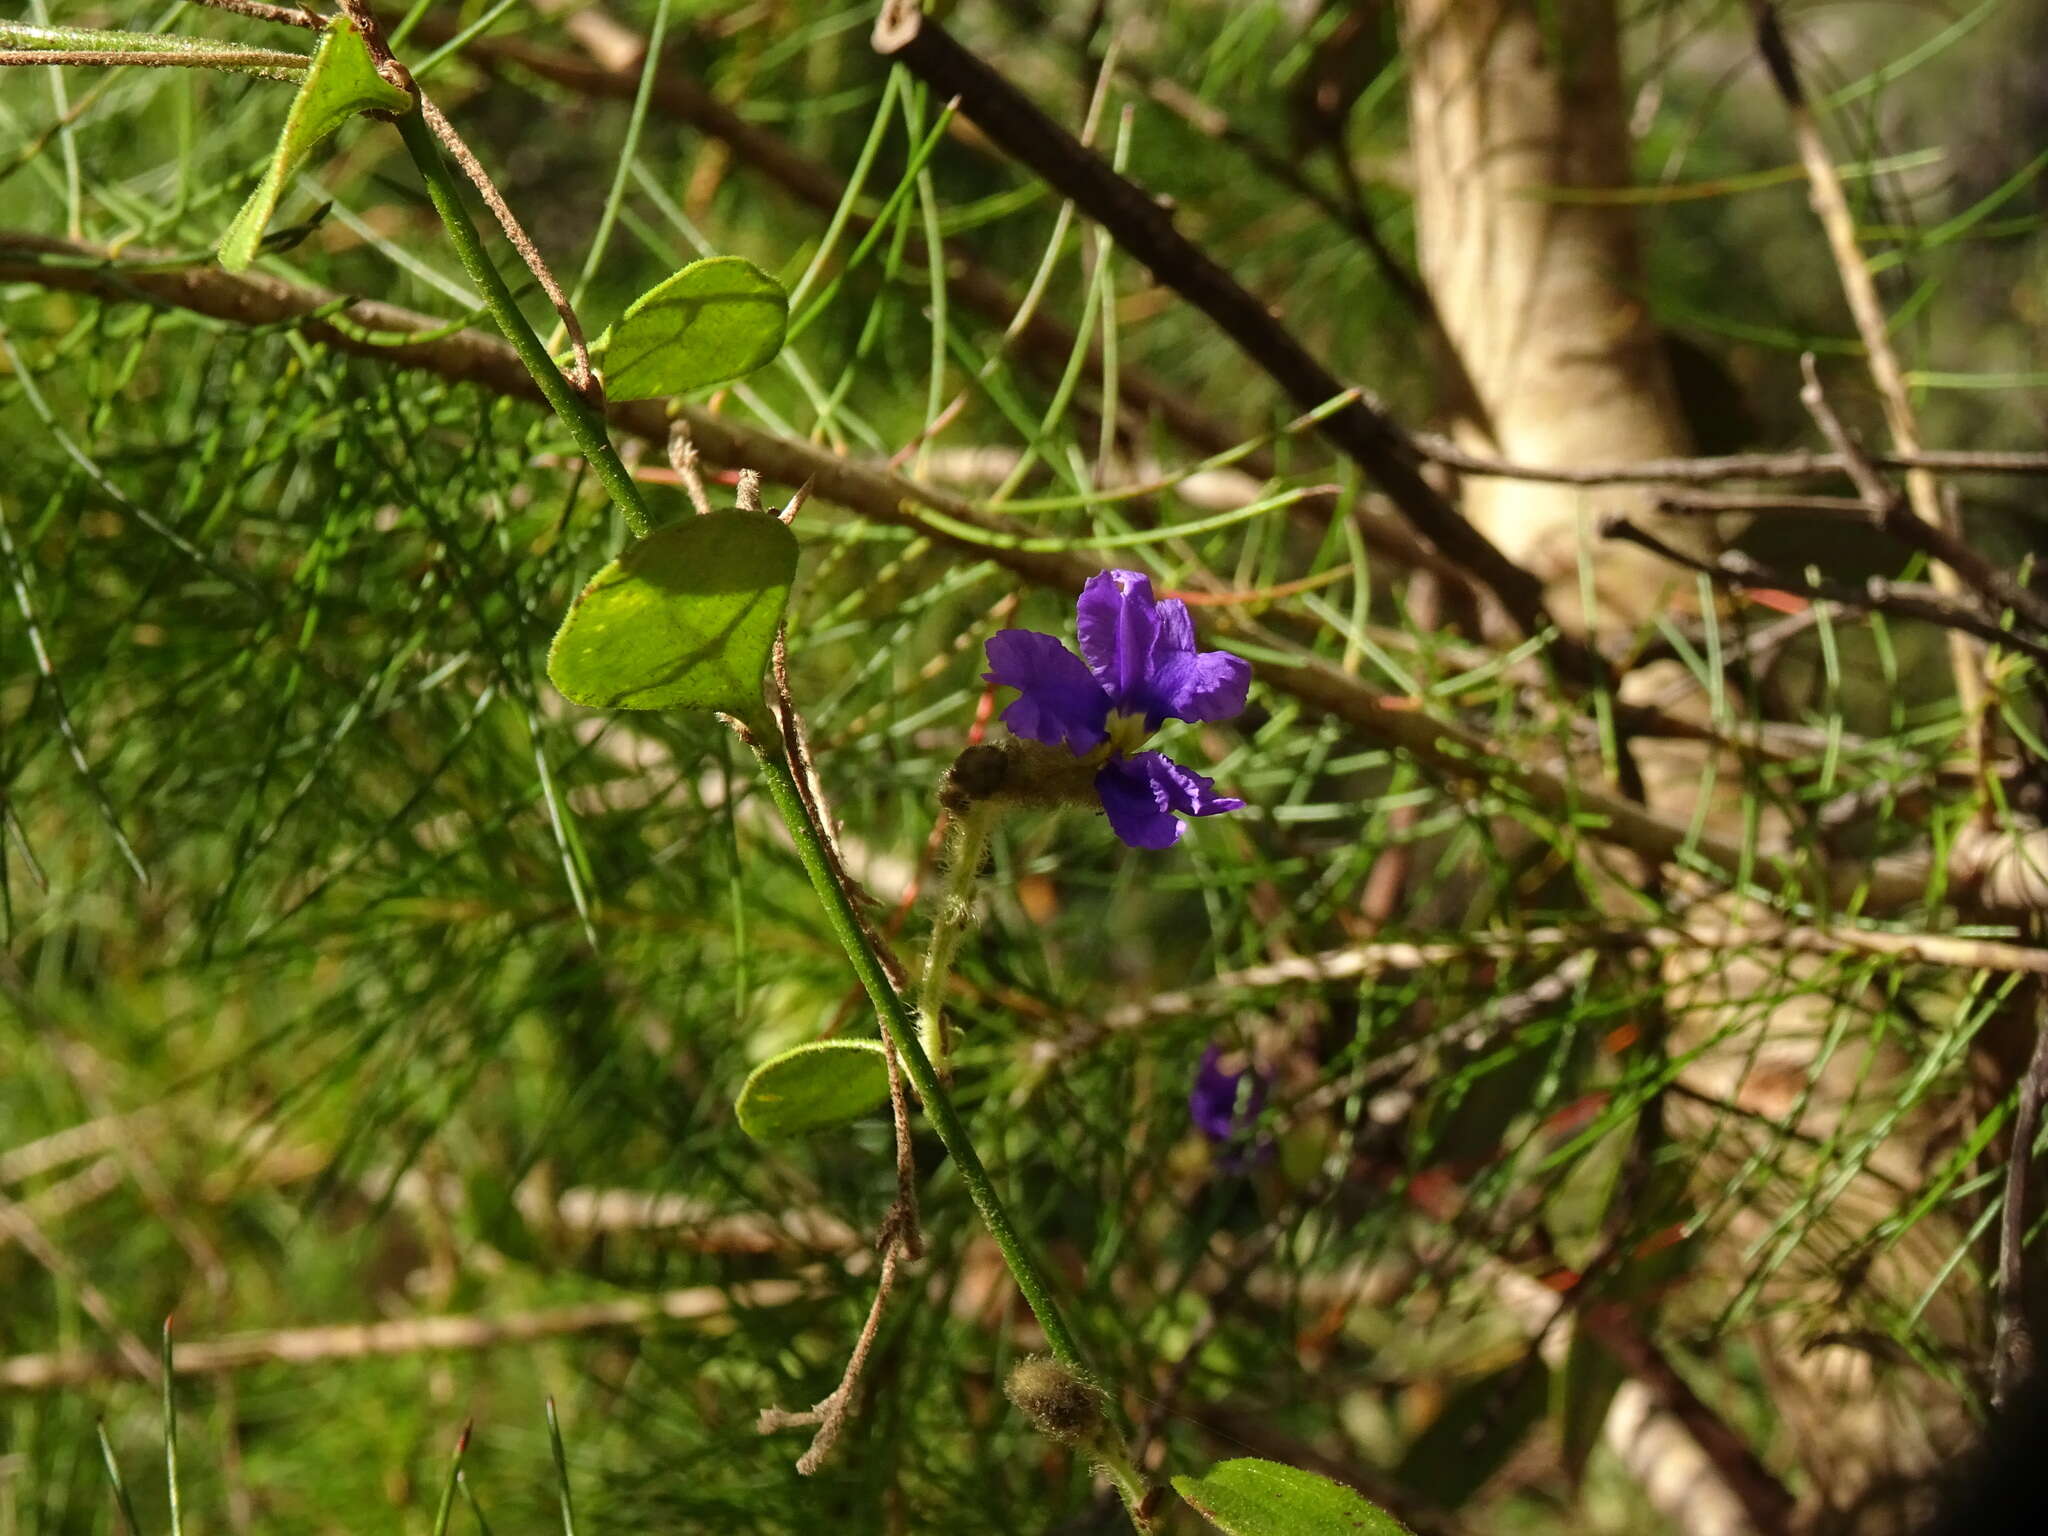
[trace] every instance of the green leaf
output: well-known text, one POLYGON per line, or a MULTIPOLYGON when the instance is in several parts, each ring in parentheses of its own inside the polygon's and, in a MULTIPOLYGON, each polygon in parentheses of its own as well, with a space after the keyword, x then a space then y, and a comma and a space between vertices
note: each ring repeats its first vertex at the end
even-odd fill
POLYGON ((1312 1473, 1254 1457, 1220 1462, 1201 1477, 1173 1477, 1173 1489, 1209 1522, 1232 1536, 1409 1536, 1403 1525, 1349 1488, 1312 1473))
POLYGON ((1581 1481, 1588 1459, 1600 1440, 1613 1400, 1627 1376, 1617 1359, 1581 1328, 1573 1333, 1567 1357, 1557 1382, 1558 1410, 1564 1470, 1574 1487, 1581 1481))
POLYGON ((604 353, 603 378, 608 397, 620 401, 670 396, 743 376, 770 361, 782 345, 787 322, 787 297, 782 285, 747 259, 727 256, 696 261, 635 300, 597 345, 604 353))
POLYGON ((889 1089, 885 1058, 878 1040, 819 1040, 796 1048, 764 1062, 751 1073, 742 1088, 735 1110, 742 1129, 757 1141, 775 1140, 839 1126, 872 1112, 888 1098, 889 1089))
POLYGON ((368 110, 412 111, 412 98, 379 76, 364 41, 351 23, 338 17, 327 26, 304 81, 294 99, 266 174, 227 230, 219 249, 219 263, 230 271, 243 271, 252 261, 287 181, 318 145, 354 115, 368 110))
POLYGON ((1396 1471, 1397 1479, 1443 1509, 1454 1510, 1476 1493, 1499 1469, 1546 1412, 1549 1397, 1548 1370, 1539 1359, 1523 1359, 1462 1388, 1411 1445, 1396 1471))
POLYGON ((571 607, 550 649, 547 672, 557 689, 572 702, 604 708, 648 709, 678 707, 751 715, 761 704, 761 682, 794 576, 798 550, 794 534, 772 514, 729 510, 690 518, 650 534, 596 574, 571 607))

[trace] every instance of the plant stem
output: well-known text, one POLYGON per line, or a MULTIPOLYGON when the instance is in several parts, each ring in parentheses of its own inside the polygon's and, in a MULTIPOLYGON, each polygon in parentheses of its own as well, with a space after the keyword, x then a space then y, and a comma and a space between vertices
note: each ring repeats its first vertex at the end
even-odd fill
POLYGON ((918 1022, 925 1050, 941 1075, 948 1073, 953 1035, 944 1022, 944 992, 958 946, 972 918, 972 893, 996 813, 993 804, 981 800, 957 821, 951 858, 928 945, 918 994, 918 1022))
POLYGON ((791 769, 779 750, 779 733, 764 719, 747 722, 739 732, 757 756, 767 789, 788 830, 838 940, 871 999, 938 1136, 955 1163, 982 1218, 1058 1361, 1079 1372, 1086 1369, 1077 1345, 1056 1305, 1049 1283, 1000 1198, 922 1044, 910 1016, 863 931, 847 895, 832 874, 818 832, 809 819, 791 769))
POLYGON ((1116 1489, 1135 1530, 1141 1533, 1151 1533, 1159 1528, 1146 1503, 1151 1491, 1143 1477, 1132 1464, 1125 1446, 1120 1439, 1115 1443, 1093 1447, 1096 1468, 1107 1476, 1116 1489))
POLYGON ((513 295, 490 259, 462 203, 460 188, 420 111, 410 111, 397 119, 399 131, 466 271, 481 292, 495 320, 593 468, 636 537, 646 535, 653 525, 639 489, 613 448, 602 419, 571 387, 514 301, 513 295))

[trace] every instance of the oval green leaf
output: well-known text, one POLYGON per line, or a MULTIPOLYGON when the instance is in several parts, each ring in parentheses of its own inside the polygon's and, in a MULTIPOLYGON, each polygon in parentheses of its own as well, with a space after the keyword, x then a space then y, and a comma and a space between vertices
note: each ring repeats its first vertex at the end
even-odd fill
POLYGON ((787 324, 787 296, 780 283, 745 258, 726 256, 696 261, 635 300, 601 341, 604 358, 603 379, 608 397, 617 401, 665 397, 741 377, 770 361, 781 348, 787 324))
POLYGON ((253 260, 287 180, 318 144, 355 114, 369 110, 412 111, 412 98, 380 77, 361 36, 350 22, 337 17, 327 27, 289 112, 266 174, 225 233, 217 255, 222 266, 231 271, 243 271, 253 260))
POLYGON ((572 605, 550 649, 547 671, 556 688, 570 701, 596 707, 634 709, 677 707, 750 714, 760 707, 762 680, 795 573, 798 546, 791 531, 771 513, 727 511, 690 518, 658 530, 598 572, 572 605))
POLYGON ((1174 1477, 1171 1483, 1180 1496, 1209 1522, 1231 1536, 1380 1536, 1410 1536, 1403 1525, 1350 1489, 1318 1475, 1262 1459, 1244 1458, 1219 1463, 1201 1477, 1174 1477))
POLYGON ((886 1062, 878 1040, 826 1040, 806 1044, 764 1062, 751 1073, 742 1088, 735 1110, 742 1129, 755 1140, 766 1141, 801 1135, 842 1125, 874 1111, 889 1098, 886 1062))

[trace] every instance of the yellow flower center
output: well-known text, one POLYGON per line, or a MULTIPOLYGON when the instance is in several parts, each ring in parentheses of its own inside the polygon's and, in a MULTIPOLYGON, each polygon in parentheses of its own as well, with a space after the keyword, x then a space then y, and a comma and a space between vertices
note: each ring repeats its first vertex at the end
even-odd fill
POLYGON ((1134 715, 1112 711, 1104 720, 1111 754, 1121 757, 1131 755, 1141 748, 1151 733, 1142 714, 1134 715))

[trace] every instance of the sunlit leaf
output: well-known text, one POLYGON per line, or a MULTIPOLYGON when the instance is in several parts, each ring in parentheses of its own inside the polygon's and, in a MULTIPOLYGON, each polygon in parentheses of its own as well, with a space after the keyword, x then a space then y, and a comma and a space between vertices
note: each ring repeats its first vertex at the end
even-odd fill
POLYGON ((622 401, 673 395, 740 377, 769 362, 781 347, 787 322, 787 297, 780 283, 746 259, 727 256, 696 261, 635 300, 602 340, 604 381, 609 398, 622 401))
POLYGON ((354 115, 369 110, 408 111, 413 105, 408 95, 379 76, 362 37, 350 23, 337 17, 326 29, 307 74, 293 102, 265 175, 226 231, 219 249, 219 263, 230 271, 244 270, 252 261, 288 179, 320 143, 354 115))
POLYGON ((735 1108, 741 1127, 756 1140, 773 1140, 835 1127, 869 1114, 888 1099, 887 1067, 879 1041, 870 1040, 825 1040, 806 1044, 766 1061, 749 1074, 735 1108))
POLYGON ((1598 1444, 1615 1396, 1627 1377, 1618 1360, 1583 1329, 1574 1332, 1565 1363, 1557 1384, 1559 1426, 1564 1470, 1575 1485, 1582 1477, 1587 1460, 1598 1444))
POLYGON ((1407 1536, 1406 1527, 1350 1489, 1316 1474, 1258 1458, 1242 1458, 1219 1463, 1200 1477, 1174 1477, 1171 1484, 1184 1500, 1213 1525, 1232 1536, 1381 1536, 1407 1536))
POLYGON ((1461 1388, 1412 1444, 1395 1472, 1398 1479, 1444 1509, 1457 1509, 1494 1475, 1546 1413, 1549 1396, 1548 1369, 1540 1359, 1526 1358, 1461 1388))
POLYGON ((747 714, 761 703, 761 682, 795 573, 798 544, 788 528, 771 514, 730 510, 692 518, 656 531, 599 571, 572 605, 549 651, 548 672, 557 690, 574 702, 598 707, 636 709, 679 707, 747 714))

